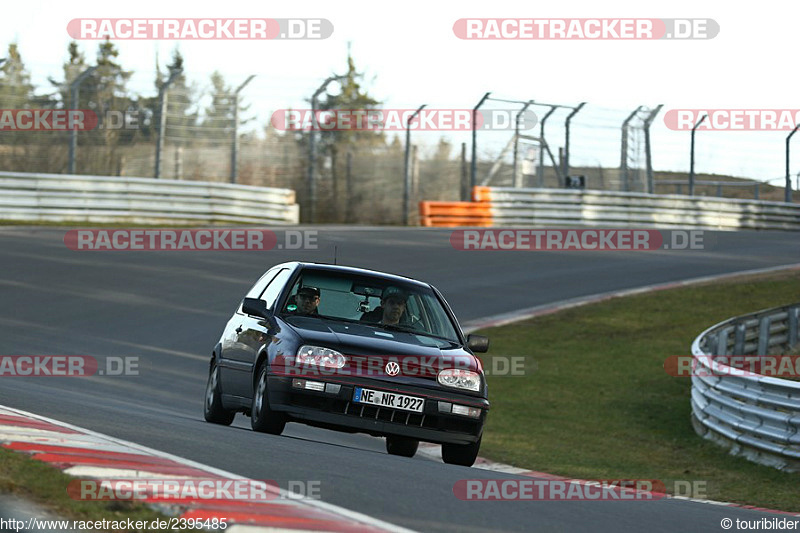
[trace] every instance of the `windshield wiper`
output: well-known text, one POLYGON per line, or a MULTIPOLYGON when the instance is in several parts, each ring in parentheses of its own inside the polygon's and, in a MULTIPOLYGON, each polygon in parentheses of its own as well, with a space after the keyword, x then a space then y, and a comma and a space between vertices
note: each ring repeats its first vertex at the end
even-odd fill
POLYGON ((424 330, 417 329, 407 326, 391 324, 372 323, 371 325, 394 331, 404 332, 438 339, 446 341, 452 344, 457 344, 457 342, 451 339, 430 333, 424 330))
POLYGON ((425 335, 426 333, 422 331, 412 328, 408 326, 404 326, 395 324, 389 324, 375 323, 371 325, 380 327, 394 331, 406 332, 411 333, 417 333, 425 335))

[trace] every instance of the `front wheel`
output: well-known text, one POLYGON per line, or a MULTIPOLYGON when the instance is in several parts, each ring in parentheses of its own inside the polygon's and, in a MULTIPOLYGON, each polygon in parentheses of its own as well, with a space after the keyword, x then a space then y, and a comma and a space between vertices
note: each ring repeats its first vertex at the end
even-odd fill
POLYGON ((267 385, 267 365, 265 361, 261 366, 259 370, 257 385, 254 392, 251 410, 251 427, 255 431, 277 435, 281 435, 286 423, 286 415, 272 410, 269 405, 267 385))
POLYGON ((212 364, 207 383, 204 406, 204 417, 207 422, 224 425, 230 425, 235 417, 235 411, 229 411, 223 408, 221 400, 221 396, 219 380, 219 370, 215 360, 212 364))
POLYGON ((474 443, 465 445, 453 444, 442 444, 442 458, 445 463, 469 467, 473 465, 477 457, 481 443, 482 436, 474 443))
POLYGON ((419 442, 418 440, 404 437, 394 436, 386 436, 386 449, 389 454, 406 457, 413 457, 418 449, 419 442))

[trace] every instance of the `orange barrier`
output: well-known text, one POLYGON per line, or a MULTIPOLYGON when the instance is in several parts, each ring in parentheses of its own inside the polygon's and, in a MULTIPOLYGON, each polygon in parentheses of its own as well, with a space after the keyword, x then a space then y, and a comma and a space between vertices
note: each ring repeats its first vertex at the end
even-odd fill
POLYGON ((487 202, 491 201, 491 188, 487 186, 473 186, 472 197, 473 202, 487 202))
POLYGON ((423 201, 419 203, 420 219, 420 225, 428 227, 482 226, 487 227, 492 226, 493 220, 490 203, 480 202, 457 202, 423 201))

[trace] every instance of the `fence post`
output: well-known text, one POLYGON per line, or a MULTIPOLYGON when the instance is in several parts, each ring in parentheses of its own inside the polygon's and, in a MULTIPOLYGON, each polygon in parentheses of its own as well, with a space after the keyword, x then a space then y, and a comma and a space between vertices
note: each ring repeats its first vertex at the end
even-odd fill
POLYGON ((179 180, 183 179, 183 146, 178 146, 175 151, 175 179, 179 180))
POLYGON ((352 175, 352 163, 353 155, 352 151, 348 151, 346 155, 346 173, 345 177, 346 185, 346 191, 347 193, 345 201, 345 219, 347 223, 353 222, 352 217, 353 192, 352 175))
POLYGON ((745 338, 746 334, 746 326, 744 320, 735 325, 734 349, 733 354, 736 355, 744 355, 745 338))
POLYGON ((460 195, 461 201, 469 201, 470 199, 469 179, 467 167, 466 150, 466 142, 462 142, 461 147, 461 172, 460 195))
MULTIPOLYGON (((758 351, 757 355, 766 355, 769 347, 770 329, 772 320, 771 316, 761 318, 759 326, 758 345, 758 351)), ((743 354, 734 354, 737 355, 745 355, 743 354)))
POLYGON ((318 98, 326 89, 329 84, 335 81, 337 82, 348 77, 344 76, 333 75, 327 78, 318 88, 313 94, 311 100, 311 109, 312 119, 311 130, 309 133, 309 150, 307 174, 308 205, 307 209, 308 223, 315 223, 316 191, 315 173, 316 165, 316 147, 315 143, 316 137, 316 132, 319 128, 317 114, 318 98))
POLYGON ((690 163, 689 186, 689 195, 694 196, 695 175, 694 171, 695 151, 695 133, 697 129, 707 117, 707 115, 703 115, 703 116, 695 125, 691 131, 690 156, 690 163))
MULTIPOLYGON (((71 108, 74 110, 78 108, 79 104, 79 92, 81 83, 90 75, 95 71, 97 67, 91 67, 82 73, 70 84, 71 100, 71 108)), ((77 129, 71 127, 70 134, 70 139, 68 155, 68 174, 75 174, 76 172, 77 129)))
POLYGON ((653 172, 652 157, 650 131, 650 127, 653 121, 663 106, 663 104, 659 104, 648 116, 644 121, 645 150, 646 162, 646 169, 648 189, 648 194, 654 194, 655 192, 654 176, 653 172))
POLYGON ((164 149, 165 137, 165 133, 167 122, 167 92, 169 87, 182 72, 181 68, 171 70, 168 80, 159 88, 159 104, 160 116, 158 132, 158 137, 156 145, 155 170, 155 178, 158 179, 161 177, 161 172, 162 154, 164 149))
POLYGON ((423 104, 410 116, 407 122, 406 127, 405 165, 404 166, 404 184, 403 207, 403 222, 405 226, 409 225, 409 208, 412 183, 411 184, 410 153, 411 147, 410 145, 411 123, 414 119, 427 105, 423 104))
POLYGON ((478 110, 489 96, 490 96, 491 92, 487 92, 473 109, 472 114, 472 153, 470 177, 470 190, 476 186, 477 160, 477 129, 476 125, 477 121, 477 114, 478 110))
POLYGON ((234 121, 231 158, 230 181, 234 184, 236 183, 238 176, 238 162, 239 140, 238 134, 239 124, 239 94, 244 88, 256 75, 251 75, 234 91, 233 102, 234 121))
POLYGON ((639 112, 644 107, 640 105, 623 121, 622 128, 621 149, 620 174, 622 190, 626 192, 630 190, 628 178, 628 167, 627 163, 628 159, 628 133, 627 129, 630 122, 639 112))
POLYGON ((790 175, 790 139, 797 131, 800 127, 799 123, 786 138, 786 146, 785 151, 786 165, 785 188, 785 197, 784 199, 786 203, 792 203, 792 197, 790 175))
POLYGON ((525 103, 523 107, 516 116, 513 153, 513 186, 516 188, 522 188, 522 176, 518 172, 518 143, 519 135, 520 119, 529 106, 534 102, 530 101, 525 103))
POLYGON ((537 171, 537 187, 542 188, 544 187, 544 160, 545 150, 549 151, 545 138, 545 121, 557 110, 557 106, 551 105, 549 111, 544 116, 540 122, 540 138, 539 159, 539 163, 537 171))
POLYGON ((586 102, 581 102, 567 117, 565 121, 565 143, 563 163, 564 176, 569 176, 570 139, 570 124, 572 119, 586 104, 586 102))
POLYGON ((787 343, 790 347, 795 345, 800 340, 800 336, 798 336, 798 321, 800 313, 800 306, 798 306, 787 309, 788 329, 788 341, 787 343))

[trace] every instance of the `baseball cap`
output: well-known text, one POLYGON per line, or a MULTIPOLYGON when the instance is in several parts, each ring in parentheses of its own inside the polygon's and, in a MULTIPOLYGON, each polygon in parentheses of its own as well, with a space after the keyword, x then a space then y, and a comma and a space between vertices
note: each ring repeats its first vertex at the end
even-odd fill
POLYGON ((298 289, 297 294, 298 295, 310 296, 314 296, 319 297, 320 295, 320 291, 318 288, 310 286, 303 286, 298 289))
POLYGON ((383 290, 382 294, 381 299, 396 298, 402 300, 404 303, 408 298, 408 294, 404 291, 397 287, 390 286, 383 290))

